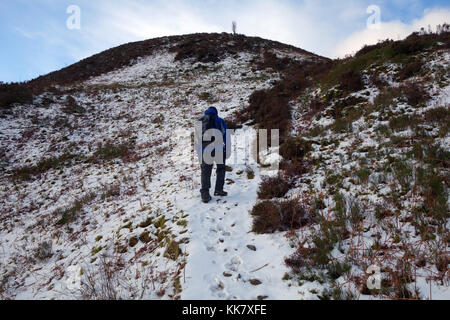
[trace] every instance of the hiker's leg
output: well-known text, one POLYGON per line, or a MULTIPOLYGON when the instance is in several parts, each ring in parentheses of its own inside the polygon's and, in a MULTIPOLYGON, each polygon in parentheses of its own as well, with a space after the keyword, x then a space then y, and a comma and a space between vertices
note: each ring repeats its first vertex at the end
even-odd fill
POLYGON ((209 195, 209 191, 211 187, 211 177, 213 166, 214 165, 210 165, 203 162, 201 166, 201 182, 202 186, 201 191, 202 196, 207 195, 209 195))
POLYGON ((225 155, 223 161, 221 164, 217 164, 217 175, 216 182, 215 191, 223 191, 224 187, 226 171, 226 167, 225 160, 226 162, 225 155))

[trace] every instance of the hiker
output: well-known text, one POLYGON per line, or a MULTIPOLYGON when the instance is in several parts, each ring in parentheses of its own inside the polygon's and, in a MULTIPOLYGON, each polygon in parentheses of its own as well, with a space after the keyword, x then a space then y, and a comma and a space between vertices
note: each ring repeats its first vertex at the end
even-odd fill
POLYGON ((201 141, 196 145, 201 145, 201 152, 198 152, 201 160, 201 198, 203 203, 207 203, 212 199, 209 191, 211 187, 211 176, 214 163, 217 165, 217 175, 214 196, 226 197, 228 193, 224 191, 224 187, 226 170, 225 160, 230 157, 230 136, 226 122, 218 116, 218 111, 215 107, 211 107, 205 111, 204 116, 200 119, 201 123, 201 129, 196 127, 197 133, 196 137, 200 138, 200 131, 201 133, 201 141))

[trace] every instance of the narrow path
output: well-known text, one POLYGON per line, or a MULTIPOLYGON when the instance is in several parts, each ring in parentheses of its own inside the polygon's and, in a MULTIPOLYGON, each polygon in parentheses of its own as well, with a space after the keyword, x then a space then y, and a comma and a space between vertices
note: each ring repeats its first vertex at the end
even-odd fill
MULTIPOLYGON (((299 299, 296 289, 288 287, 282 280, 284 273, 288 271, 283 262, 286 255, 292 252, 287 240, 282 234, 266 235, 257 235, 251 232, 252 219, 249 213, 257 198, 257 189, 260 182, 260 173, 257 167, 253 167, 255 174, 254 179, 249 179, 245 171, 246 165, 233 165, 233 172, 227 172, 227 183, 225 189, 229 192, 229 196, 225 198, 215 198, 208 204, 201 204, 198 190, 194 190, 186 198, 178 199, 178 206, 183 209, 185 213, 189 214, 189 223, 190 241, 187 247, 188 258, 183 286, 182 299, 204 300, 211 299, 299 299)), ((239 158, 243 158, 244 148, 238 148, 239 158)), ((233 138, 240 139, 239 133, 233 138)), ((211 182, 215 183, 215 173, 211 182)))

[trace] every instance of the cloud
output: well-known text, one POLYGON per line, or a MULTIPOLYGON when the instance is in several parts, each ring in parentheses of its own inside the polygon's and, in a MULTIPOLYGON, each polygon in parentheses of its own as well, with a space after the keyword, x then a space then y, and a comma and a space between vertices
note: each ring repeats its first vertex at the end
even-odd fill
POLYGON ((419 19, 415 19, 409 23, 404 23, 400 21, 381 22, 378 28, 369 28, 353 33, 344 40, 336 48, 334 56, 337 57, 342 57, 348 54, 353 54, 366 45, 376 44, 378 41, 387 39, 400 40, 405 38, 412 33, 419 30, 423 27, 427 30, 429 25, 435 30, 437 25, 449 22, 450 13, 449 9, 429 9, 424 11, 424 16, 419 19))
MULTIPOLYGON (((18 2, 0 3, 5 19, 0 20, 0 25, 5 31, 9 28, 18 40, 14 47, 12 43, 7 46, 18 52, 4 55, 7 61, 13 56, 17 65, 27 64, 27 73, 17 75, 17 79, 52 71, 102 51, 125 43, 157 37, 202 32, 231 32, 231 21, 237 21, 239 33, 275 40, 296 46, 323 56, 334 58, 355 52, 365 44, 372 44, 381 39, 392 38, 403 38, 423 26, 441 24, 449 14, 449 9, 424 10, 424 5, 441 0, 433 0, 426 3, 422 0, 347 0, 343 1, 315 0, 129 0, 79 0, 75 2, 81 7, 81 30, 67 30, 65 21, 69 16, 66 12, 66 7, 73 1, 61 0, 56 7, 53 0, 40 0, 38 4, 20 0, 18 2), (366 21, 369 16, 366 11, 367 7, 374 2, 379 4, 382 9, 382 19, 386 19, 379 30, 366 30, 366 21), (33 57, 27 59, 26 52, 33 57), (6 15, 6 10, 12 11, 6 15)), ((18 68, 12 68, 9 63, 5 68, 11 70, 10 74, 24 72, 18 68)))
POLYGON ((234 19, 238 24, 238 32, 251 36, 258 36, 294 45, 322 55, 332 55, 337 40, 341 39, 349 33, 355 25, 360 26, 357 21, 366 16, 366 6, 361 1, 353 0, 334 2, 323 0, 304 0, 300 1, 282 0, 255 0, 239 1, 235 0, 219 1, 183 1, 179 0, 161 1, 130 0, 125 3, 121 1, 99 0, 81 5, 85 20, 80 35, 89 48, 104 49, 126 42, 141 40, 155 37, 200 32, 231 32, 231 23, 234 19))

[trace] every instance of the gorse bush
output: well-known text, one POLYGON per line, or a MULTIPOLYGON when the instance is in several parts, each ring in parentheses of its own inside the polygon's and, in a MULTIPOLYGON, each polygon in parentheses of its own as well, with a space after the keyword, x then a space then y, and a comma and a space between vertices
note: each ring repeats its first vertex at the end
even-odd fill
POLYGON ((258 191, 258 198, 264 200, 268 200, 274 198, 280 198, 286 195, 290 188, 291 184, 285 176, 281 174, 276 175, 278 176, 272 177, 265 177, 263 178, 258 191))
POLYGON ((423 62, 419 60, 413 60, 405 65, 402 69, 398 74, 400 80, 402 81, 410 78, 416 75, 421 71, 423 66, 423 62))
POLYGON ((284 172, 285 177, 293 178, 301 176, 309 171, 310 169, 309 163, 307 161, 289 160, 282 160, 280 164, 280 169, 284 171, 284 172))
POLYGON ((333 126, 333 131, 337 133, 348 133, 353 131, 353 122, 350 120, 340 118, 336 120, 333 126))
POLYGON ((429 47, 431 47, 434 42, 432 38, 433 37, 421 36, 417 34, 412 34, 403 41, 396 41, 391 44, 392 52, 393 56, 407 55, 411 55, 420 52, 429 47))
POLYGON ((327 105, 327 103, 316 98, 312 99, 309 105, 309 113, 312 114, 316 114, 324 110, 327 105))
POLYGON ((252 209, 251 214, 253 217, 253 226, 252 231, 258 233, 270 233, 276 231, 280 226, 280 216, 279 209, 276 203, 272 201, 264 201, 256 204, 252 209))
POLYGON ((390 129, 395 131, 399 131, 404 130, 411 126, 414 122, 414 120, 413 116, 409 115, 401 115, 397 117, 395 117, 390 119, 389 124, 390 129))
POLYGON ((285 231, 299 228, 308 225, 314 221, 312 217, 305 206, 300 203, 296 198, 292 200, 287 200, 283 201, 275 200, 268 200, 257 203, 252 209, 251 214, 254 218, 252 231, 256 233, 272 233, 278 231, 285 231))
POLYGON ((387 87, 388 83, 388 82, 377 74, 373 74, 369 75, 370 82, 374 85, 379 89, 382 90, 387 87))
POLYGON ((355 58, 356 57, 362 56, 377 49, 385 48, 393 43, 393 40, 387 39, 388 40, 381 41, 376 44, 372 45, 366 45, 355 54, 355 58))
POLYGON ((245 110, 249 114, 249 118, 253 119, 260 127, 269 129, 276 128, 280 130, 280 137, 285 135, 289 127, 291 115, 287 97, 279 97, 277 90, 261 90, 253 93, 249 99, 249 107, 245 110))
POLYGON ((279 72, 283 78, 270 89, 257 91, 252 94, 250 98, 248 107, 241 113, 237 115, 238 119, 242 122, 250 120, 257 124, 259 128, 268 129, 272 129, 276 128, 280 130, 280 139, 282 143, 289 135, 291 116, 291 109, 289 103, 291 100, 301 95, 303 91, 311 85, 313 81, 328 72, 331 66, 331 61, 323 59, 314 62, 306 63, 284 58, 280 59, 273 54, 266 54, 263 62, 259 64, 260 69, 264 69, 269 68, 279 72))
POLYGON ((281 144, 280 149, 280 154, 283 158, 287 160, 300 161, 305 157, 307 153, 311 151, 311 143, 301 138, 287 138, 285 142, 281 144))
POLYGON ((28 104, 33 102, 33 96, 32 91, 30 87, 22 83, 16 83, 6 84, 0 82, 0 108, 10 108, 14 104, 28 104))
POLYGON ((381 111, 385 111, 387 107, 397 105, 398 102, 404 102, 414 107, 418 106, 430 99, 428 92, 420 85, 416 83, 412 82, 407 82, 402 84, 398 88, 388 87, 384 88, 380 93, 374 100, 374 105, 377 109, 381 111))
POLYGON ((437 107, 439 108, 434 108, 427 111, 424 115, 425 121, 433 123, 444 124, 444 125, 449 123, 450 119, 450 112, 449 108, 443 107, 437 107))
POLYGON ((430 99, 430 97, 427 91, 420 85, 414 82, 409 82, 402 84, 399 89, 405 97, 408 104, 414 107, 425 102, 430 99))
POLYGON ((389 86, 387 87, 386 87, 378 94, 374 100, 374 106, 379 109, 379 110, 384 111, 384 109, 396 103, 396 101, 401 95, 400 91, 396 88, 394 88, 389 86))
POLYGON ((349 71, 342 74, 341 74, 339 79, 340 89, 345 91, 348 92, 354 92, 362 90, 364 88, 364 84, 362 80, 361 75, 358 71, 352 70, 349 71))

